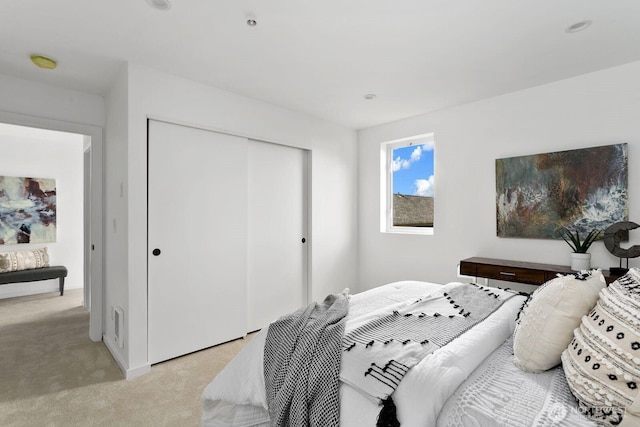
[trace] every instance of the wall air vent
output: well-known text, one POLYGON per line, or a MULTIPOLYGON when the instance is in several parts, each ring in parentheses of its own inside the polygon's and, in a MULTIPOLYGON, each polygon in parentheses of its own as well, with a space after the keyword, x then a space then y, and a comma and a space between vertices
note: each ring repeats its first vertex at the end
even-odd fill
POLYGON ((124 348, 124 312, 122 308, 118 306, 119 307, 114 307, 113 317, 114 321, 115 342, 120 348, 124 348))

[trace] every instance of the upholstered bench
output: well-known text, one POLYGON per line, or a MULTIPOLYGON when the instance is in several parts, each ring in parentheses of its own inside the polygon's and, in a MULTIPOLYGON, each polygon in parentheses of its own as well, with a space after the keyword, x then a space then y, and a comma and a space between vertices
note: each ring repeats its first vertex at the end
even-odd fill
POLYGON ((5 284, 36 281, 52 279, 59 279, 59 285, 60 295, 62 296, 64 292, 64 279, 67 275, 67 268, 63 266, 49 266, 49 256, 47 246, 42 248, 26 250, 6 252, 0 252, 0 285, 5 284))
POLYGON ((53 279, 58 278, 59 280, 59 287, 60 295, 62 296, 64 292, 64 280, 67 275, 67 268, 63 266, 49 266, 45 267, 15 271, 3 272, 0 273, 0 285, 5 284, 53 279))

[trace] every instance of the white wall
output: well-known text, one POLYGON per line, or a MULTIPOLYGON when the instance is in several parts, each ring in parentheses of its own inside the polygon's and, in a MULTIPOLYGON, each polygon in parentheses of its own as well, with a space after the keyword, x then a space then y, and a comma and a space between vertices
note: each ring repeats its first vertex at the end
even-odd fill
MULTIPOLYGON (((128 70, 124 66, 114 81, 106 99, 105 157, 104 180, 104 241, 105 245, 104 258, 104 311, 103 340, 121 367, 126 370, 129 366, 126 352, 116 346, 112 307, 119 306, 126 313, 130 313, 129 304, 128 269, 128 207, 126 198, 128 146, 128 70)), ((128 314, 124 318, 125 323, 129 321, 128 314)), ((146 302, 143 310, 146 314, 146 302)), ((126 327, 124 332, 126 340, 126 327)))
MULTIPOLYGON (((495 191, 495 159, 500 158, 628 142, 629 146, 629 220, 640 223, 639 179, 640 172, 640 61, 630 64, 392 123, 359 131, 359 275, 360 289, 366 289, 395 280, 410 279, 444 282, 456 280, 456 266, 460 259, 476 256, 569 265, 570 249, 562 240, 500 238, 496 237, 495 191), (379 232, 379 143, 429 132, 435 132, 435 232, 433 236, 417 236, 384 234, 379 232)), ((608 267, 617 265, 618 259, 608 253, 600 241, 591 248, 593 266, 608 267)), ((640 243, 640 231, 631 231, 631 245, 640 243)), ((629 265, 640 266, 640 259, 632 259, 629 265)))
POLYGON ((0 74, 0 111, 48 119, 102 127, 105 122, 105 108, 104 99, 100 96, 56 87, 0 74))
MULTIPOLYGON (((1 245, 0 251, 26 250, 47 247, 50 258, 50 265, 65 265, 69 270, 64 289, 83 288, 84 278, 83 240, 84 236, 83 223, 83 169, 84 137, 80 135, 14 126, 0 123, 0 175, 5 176, 44 178, 56 179, 57 201, 57 242, 1 245)), ((0 298, 55 291, 59 289, 58 279, 34 282, 11 284, 0 286, 0 298)))
MULTIPOLYGON (((127 173, 107 174, 107 206, 118 203, 120 181, 124 179, 123 193, 127 204, 126 218, 121 211, 108 211, 106 221, 107 234, 114 238, 116 233, 112 228, 113 219, 128 230, 127 248, 123 248, 120 239, 115 247, 108 248, 107 263, 110 256, 116 258, 116 251, 124 250, 128 251, 128 267, 124 266, 127 275, 126 279, 118 275, 118 281, 107 280, 107 312, 113 304, 127 307, 125 314, 126 343, 124 350, 115 350, 117 358, 124 361, 128 376, 133 376, 148 370, 147 347, 147 208, 146 167, 147 157, 146 120, 150 117, 222 131, 254 139, 280 143, 311 150, 312 189, 311 200, 312 220, 310 242, 312 300, 321 300, 328 294, 356 284, 357 216, 357 164, 355 131, 298 113, 146 68, 129 64, 125 83, 121 78, 114 89, 117 94, 109 97, 108 147, 115 129, 122 129, 122 122, 128 120, 127 153, 117 149, 107 152, 107 170, 127 165, 127 173), (123 99, 122 87, 127 87, 127 99, 123 99), (114 116, 128 110, 127 118, 114 116)), ((108 320, 105 341, 115 351, 109 342, 113 327, 108 320)))

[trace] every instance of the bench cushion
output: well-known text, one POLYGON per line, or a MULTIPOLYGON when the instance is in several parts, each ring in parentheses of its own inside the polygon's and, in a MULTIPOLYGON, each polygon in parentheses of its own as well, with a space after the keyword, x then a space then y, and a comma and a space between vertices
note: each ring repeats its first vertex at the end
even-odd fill
POLYGON ((31 250, 4 252, 0 252, 0 273, 1 273, 46 267, 49 265, 49 257, 47 247, 31 250))
POLYGON ((0 273, 0 284, 16 283, 21 282, 26 282, 59 278, 66 277, 67 275, 67 268, 63 266, 52 266, 40 268, 0 273))

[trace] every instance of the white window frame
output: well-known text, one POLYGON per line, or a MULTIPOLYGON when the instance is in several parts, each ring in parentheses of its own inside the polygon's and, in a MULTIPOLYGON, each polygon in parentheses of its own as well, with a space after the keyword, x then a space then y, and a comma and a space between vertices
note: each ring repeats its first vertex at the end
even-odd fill
MULTIPOLYGON (((386 142, 380 143, 380 231, 383 233, 425 235, 434 235, 435 220, 433 227, 425 227, 393 226, 393 172, 392 168, 393 156, 393 150, 399 147, 410 146, 413 141, 417 144, 421 144, 428 140, 433 143, 435 138, 433 133, 419 135, 386 142)), ((434 158, 434 177, 435 175, 435 156, 434 158)), ((435 190, 434 192, 434 203, 435 201, 435 190)), ((434 217, 435 215, 435 206, 434 208, 434 217)))

